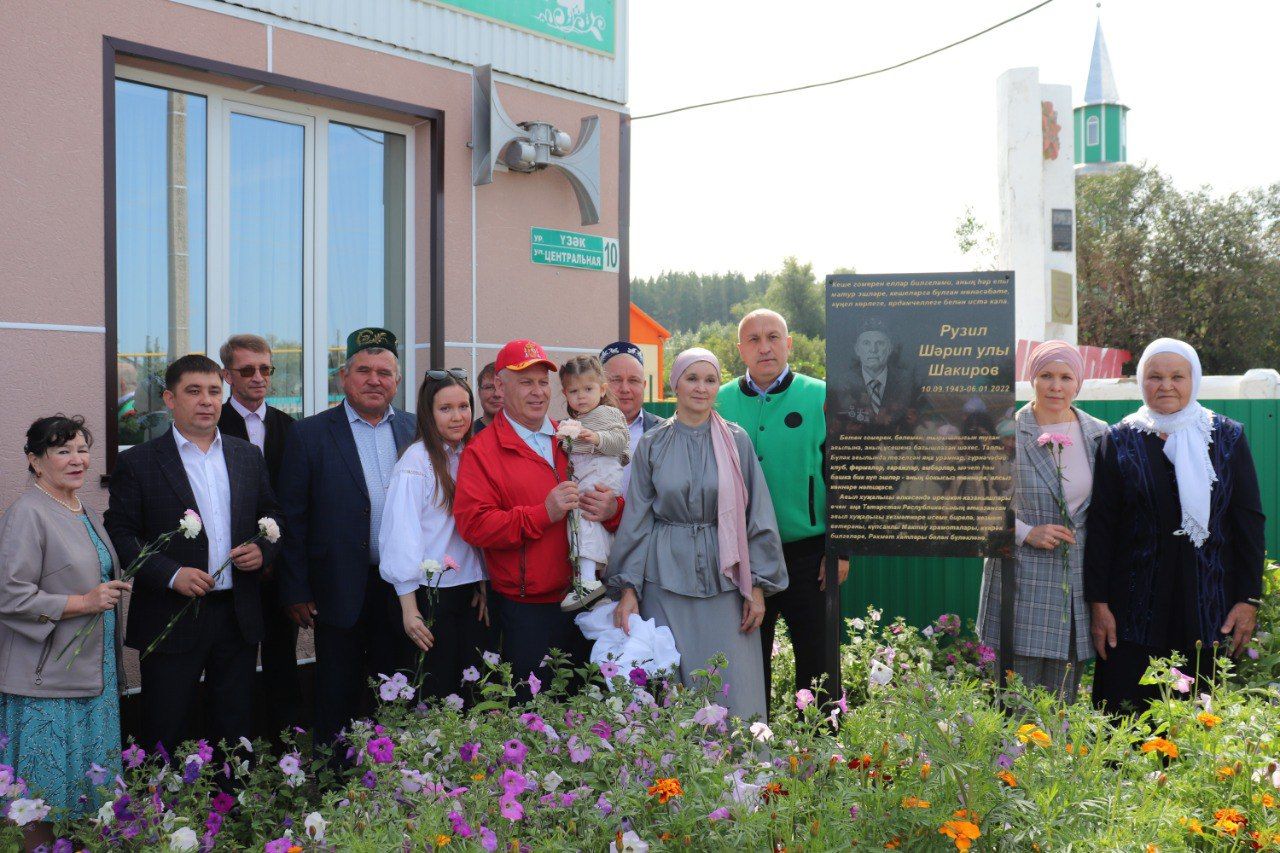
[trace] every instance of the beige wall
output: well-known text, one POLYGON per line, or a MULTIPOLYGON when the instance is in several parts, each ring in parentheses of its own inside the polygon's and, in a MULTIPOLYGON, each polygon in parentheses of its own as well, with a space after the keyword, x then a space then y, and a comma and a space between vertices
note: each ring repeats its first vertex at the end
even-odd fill
MULTIPOLYGON (((104 315, 103 120, 103 36, 112 37, 249 68, 268 70, 268 26, 163 0, 99 0, 51 5, 43 0, 5 0, 0 8, 0 182, 0 321, 100 327, 112 321, 104 315)), ((618 236, 619 112, 510 85, 499 85, 500 98, 514 120, 545 119, 576 136, 580 117, 593 114, 601 116, 601 223, 580 227, 575 197, 563 176, 551 171, 530 175, 497 173, 493 184, 475 189, 477 300, 472 300, 472 188, 470 184, 470 74, 275 27, 271 28, 271 72, 445 111, 445 340, 469 345, 448 349, 447 362, 471 368, 473 309, 478 343, 500 343, 512 337, 535 337, 563 359, 566 347, 598 347, 618 337, 618 284, 616 275, 533 266, 529 260, 529 227, 535 225, 618 236)), ((99 333, 0 329, 0 374, 9 393, 0 413, 0 507, 7 506, 28 481, 20 451, 22 435, 33 418, 58 411, 83 414, 93 429, 104 434, 104 337, 99 333)), ((426 344, 429 329, 430 211, 429 140, 424 125, 415 139, 416 344, 426 344)), ((106 495, 94 480, 83 496, 90 505, 105 507, 106 495)), ((475 349, 476 367, 494 358, 495 349, 475 349)), ((428 352, 418 349, 418 369, 427 367, 428 352)), ((100 467, 104 457, 101 446, 94 452, 100 467)))

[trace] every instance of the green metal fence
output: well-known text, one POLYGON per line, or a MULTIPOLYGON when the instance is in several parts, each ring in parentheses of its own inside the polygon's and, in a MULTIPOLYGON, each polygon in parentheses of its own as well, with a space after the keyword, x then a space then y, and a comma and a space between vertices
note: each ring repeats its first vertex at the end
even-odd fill
MULTIPOLYGON (((854 559, 848 580, 842 589, 842 609, 846 616, 860 615, 872 604, 889 614, 905 616, 912 624, 925 625, 943 612, 958 613, 965 622, 976 618, 982 567, 982 560, 951 558, 900 558, 881 557, 854 559)), ((1259 475, 1263 505, 1267 518, 1266 524, 1268 551, 1273 553, 1280 543, 1280 477, 1276 476, 1280 453, 1280 400, 1244 400, 1201 401, 1208 407, 1244 424, 1259 475)), ((1080 408, 1109 423, 1115 423, 1138 407, 1136 401, 1110 400, 1106 401, 1080 401, 1080 408)), ((658 416, 668 417, 674 412, 674 403, 649 403, 645 407, 658 416)))

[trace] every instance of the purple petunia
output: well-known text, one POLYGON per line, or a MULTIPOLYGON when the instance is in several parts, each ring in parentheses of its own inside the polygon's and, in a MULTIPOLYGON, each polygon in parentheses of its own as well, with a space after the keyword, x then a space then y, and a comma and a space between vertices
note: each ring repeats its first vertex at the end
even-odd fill
POLYGON ((707 820, 715 822, 714 821, 729 819, 731 816, 729 809, 726 807, 720 807, 707 814, 707 820))
POLYGON ((365 772, 361 780, 363 786, 369 789, 375 789, 377 785, 377 780, 376 776, 372 770, 370 770, 365 772))
POLYGON ((609 741, 613 735, 613 730, 609 724, 603 720, 600 720, 591 726, 590 731, 598 736, 605 741, 609 741))
POLYGON ((596 808, 600 811, 602 815, 607 817, 614 811, 613 807, 602 793, 596 803, 596 808))
POLYGON ((233 796, 225 792, 220 792, 213 797, 212 806, 213 810, 221 814, 226 814, 230 812, 234 806, 236 801, 233 796))
POLYGON ((182 779, 184 783, 189 785, 194 783, 199 778, 201 765, 197 760, 192 760, 187 762, 184 768, 182 779))
POLYGON ((593 753, 592 749, 581 742, 575 734, 569 738, 568 744, 569 754, 571 762, 577 764, 583 763, 590 759, 593 753))
POLYGON ((513 764, 519 766, 523 764, 528 752, 528 747, 521 741, 517 739, 513 739, 506 741, 503 745, 503 753, 502 760, 506 763, 513 764))
POLYGON ((480 749, 480 743, 476 742, 466 742, 461 745, 458 751, 460 760, 466 763, 470 763, 475 760, 479 753, 480 749))
POLYGON ((125 766, 130 769, 138 767, 144 760, 147 753, 135 744, 122 751, 122 756, 125 766))
POLYGON ((532 713, 525 713, 520 716, 520 721, 529 730, 535 732, 544 732, 546 728, 544 721, 538 714, 532 713))
POLYGON ((496 835, 492 830, 487 827, 482 825, 479 830, 480 834, 480 842, 482 847, 487 851, 496 851, 498 846, 496 835))
POLYGON ((99 786, 105 783, 108 773, 107 769, 94 762, 91 766, 90 770, 85 774, 93 785, 99 786))
POLYGON ((264 848, 264 853, 287 853, 294 843, 292 838, 286 836, 267 842, 264 848))
POLYGON ((206 820, 205 826, 207 833, 211 836, 216 836, 219 832, 221 828, 223 820, 223 815, 216 811, 210 811, 206 820))
POLYGON ((384 764, 391 763, 394 759, 394 743, 390 738, 383 736, 372 740, 366 745, 366 750, 376 763, 384 764))
POLYGON ((632 684, 638 687, 646 687, 648 683, 649 679, 648 673, 641 667, 635 667, 627 674, 632 684))
POLYGON ((473 834, 473 830, 465 820, 462 814, 456 810, 449 812, 447 817, 450 822, 453 834, 457 835, 463 838, 468 838, 473 834))

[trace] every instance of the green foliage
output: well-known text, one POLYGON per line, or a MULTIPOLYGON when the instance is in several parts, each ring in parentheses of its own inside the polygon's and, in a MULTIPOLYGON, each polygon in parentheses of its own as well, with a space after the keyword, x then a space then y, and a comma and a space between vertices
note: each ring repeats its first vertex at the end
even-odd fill
MULTIPOLYGON (((725 381, 744 373, 745 367, 737 348, 737 324, 728 322, 707 323, 695 329, 675 334, 666 342, 664 350, 665 363, 669 365, 681 351, 696 346, 711 350, 719 360, 725 381)), ((826 377, 825 340, 821 337, 813 337, 793 332, 793 348, 789 363, 792 369, 803 374, 822 379, 826 377)))
POLYGON ((1214 195, 1208 188, 1182 193, 1156 167, 1126 167, 1109 174, 1080 176, 1077 182, 1077 251, 1080 343, 1125 348, 1137 354, 1155 337, 1170 336, 1186 340, 1198 349, 1206 373, 1233 374, 1252 368, 1280 366, 1280 313, 1274 309, 1280 296, 1280 184, 1251 192, 1214 195))
POLYGON ((757 308, 768 308, 777 312, 787 319, 790 332, 811 337, 825 338, 825 294, 823 285, 816 280, 813 273, 812 264, 800 264, 795 257, 789 257, 784 260, 783 270, 772 278, 766 291, 760 298, 747 300, 735 306, 734 313, 738 318, 757 308))
POLYGON ((633 279, 631 283, 631 298, 634 303, 673 333, 690 330, 709 322, 736 321, 734 306, 745 301, 763 296, 772 278, 769 273, 761 273, 750 279, 738 272, 718 273, 704 275, 692 272, 665 272, 651 279, 633 279))

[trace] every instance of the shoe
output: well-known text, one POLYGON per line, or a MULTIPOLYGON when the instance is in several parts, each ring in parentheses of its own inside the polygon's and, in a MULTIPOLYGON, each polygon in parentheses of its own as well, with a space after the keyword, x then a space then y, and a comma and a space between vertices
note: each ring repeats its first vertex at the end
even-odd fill
POLYGON ((560 605, 561 612, 574 612, 591 606, 605 596, 606 588, 599 580, 593 579, 583 583, 584 594, 580 596, 573 588, 565 596, 560 605))

